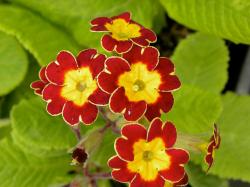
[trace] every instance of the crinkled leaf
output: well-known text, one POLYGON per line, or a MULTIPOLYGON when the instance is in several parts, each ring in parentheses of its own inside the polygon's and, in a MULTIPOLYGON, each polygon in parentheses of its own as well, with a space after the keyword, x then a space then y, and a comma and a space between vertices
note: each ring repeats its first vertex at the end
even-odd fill
POLYGON ((46 106, 45 102, 40 99, 42 98, 33 98, 33 99, 21 101, 18 105, 14 106, 11 112, 11 119, 13 131, 13 137, 16 142, 23 146, 33 147, 37 150, 42 150, 39 152, 35 152, 40 155, 43 151, 47 150, 48 152, 53 150, 55 151, 59 151, 59 153, 64 150, 68 149, 72 147, 76 144, 76 139, 74 134, 68 125, 63 121, 61 116, 55 117, 50 116, 46 111, 46 106))
POLYGON ((210 33, 238 43, 250 44, 250 6, 250 0, 160 0, 160 1, 167 11, 170 17, 183 24, 193 29, 201 31, 205 33, 210 33))
MULTIPOLYGON (((25 52, 18 42, 14 37, 7 35, 2 32, 0 32, 0 63, 0 96, 5 95, 12 91, 14 89, 21 83, 24 78, 27 71, 28 65, 28 60, 27 56, 25 52)), ((0 13, 1 15, 1 10, 0 13)))
POLYGON ((31 154, 25 152, 12 143, 11 139, 5 139, 0 142, 0 148, 1 152, 0 157, 0 174, 1 186, 16 187, 25 187, 30 186, 43 187, 47 187, 51 184, 64 183, 70 179, 70 175, 67 173, 74 168, 69 165, 70 159, 69 155, 59 156, 61 157, 44 158, 35 156, 31 154))
POLYGON ((186 170, 188 174, 189 178, 189 182, 192 186, 193 187, 212 187, 210 186, 217 187, 227 187, 229 186, 228 181, 221 179, 215 175, 207 174, 203 171, 202 170, 200 166, 190 163, 186 168, 186 170))
POLYGON ((229 53, 224 41, 216 37, 199 33, 190 35, 187 39, 180 42, 176 49, 172 58, 175 64, 176 68, 176 73, 180 78, 182 83, 191 85, 216 93, 220 93, 224 87, 227 80, 227 70, 229 57, 229 53))
POLYGON ((167 114, 163 114, 163 118, 172 121, 176 126, 179 131, 187 133, 193 133, 212 132, 213 124, 218 118, 222 110, 220 98, 217 94, 215 94, 190 86, 182 85, 181 89, 180 89, 174 93, 175 102, 173 107, 171 111, 167 114))
MULTIPOLYGON (((162 12, 162 9, 158 2, 154 0, 143 0, 143 6, 141 1, 135 1, 113 0, 95 0, 94 3, 91 1, 76 0, 72 2, 71 0, 60 1, 59 5, 57 1, 49 0, 38 1, 36 0, 11 0, 17 3, 24 5, 40 13, 45 17, 58 24, 66 28, 74 37, 81 45, 92 47, 96 47, 100 48, 100 36, 103 34, 91 33, 90 30, 90 26, 89 22, 93 19, 100 16, 114 16, 122 12, 127 11, 131 11, 133 14, 133 19, 137 21, 143 25, 151 28, 156 21, 153 21, 156 16, 165 16, 159 12, 162 12)), ((162 19, 158 17, 157 21, 162 19)), ((156 26, 158 27, 161 25, 159 24, 156 26)), ((162 21, 157 22, 162 23, 162 21)))
POLYGON ((250 182, 250 151, 249 147, 250 137, 250 117, 249 113, 250 109, 250 96, 238 96, 232 93, 228 93, 223 96, 223 105, 224 109, 221 116, 218 121, 218 125, 221 135, 222 140, 220 148, 215 154, 215 163, 210 172, 224 178, 239 179, 250 182))
POLYGON ((45 65, 55 59, 56 55, 59 51, 64 49, 69 50, 75 53, 78 49, 78 47, 74 40, 61 29, 54 26, 50 23, 37 15, 26 9, 14 6, 6 5, 0 5, 0 30, 1 30, 11 35, 15 36, 24 47, 33 54, 38 61, 40 65, 45 65))

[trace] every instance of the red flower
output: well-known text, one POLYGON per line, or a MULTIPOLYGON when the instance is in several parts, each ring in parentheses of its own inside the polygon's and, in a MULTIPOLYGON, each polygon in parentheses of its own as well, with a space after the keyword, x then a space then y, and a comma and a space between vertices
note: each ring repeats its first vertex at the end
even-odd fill
POLYGON ((208 165, 208 167, 207 172, 210 169, 214 161, 215 150, 218 149, 219 149, 220 145, 221 139, 218 129, 216 125, 214 125, 214 133, 212 137, 211 136, 209 144, 207 148, 207 153, 205 157, 205 161, 208 165))
POLYGON ((89 49, 80 52, 76 59, 72 54, 66 51, 61 51, 58 55, 56 60, 48 65, 45 72, 47 78, 49 82, 43 90, 42 94, 45 101, 47 101, 47 111, 52 115, 58 115, 62 113, 64 119, 68 124, 72 125, 76 125, 81 121, 86 124, 90 124, 94 122, 97 117, 98 112, 97 105, 104 105, 108 103, 109 95, 101 91, 98 87, 96 81, 96 76, 102 71, 104 67, 105 55, 97 54, 97 51, 94 49, 89 49))
POLYGON ((125 183, 130 183, 130 187, 140 187, 144 186, 151 187, 163 187, 166 181, 173 183, 177 183, 183 179, 185 174, 184 166, 189 160, 189 153, 182 149, 172 148, 176 141, 177 135, 175 126, 170 122, 163 123, 159 118, 156 118, 151 122, 148 133, 144 126, 136 123, 126 125, 121 129, 122 136, 116 140, 115 145, 117 156, 112 157, 107 164, 113 169, 112 176, 117 181, 125 183))
POLYGON ((39 75, 40 80, 33 82, 30 87, 33 89, 34 89, 35 94, 40 95, 42 95, 42 92, 45 87, 49 82, 46 77, 45 72, 46 67, 42 67, 40 70, 39 75))
POLYGON ((173 98, 171 91, 175 90, 180 87, 180 81, 174 74, 174 66, 168 58, 164 57, 159 57, 159 53, 157 49, 153 47, 142 48, 138 46, 134 45, 132 49, 127 53, 123 54, 123 58, 119 57, 111 57, 106 60, 106 70, 100 73, 98 77, 98 83, 100 88, 107 93, 112 94, 109 102, 111 110, 116 113, 124 113, 124 118, 129 121, 135 121, 145 114, 145 115, 149 121, 156 117, 160 117, 162 111, 167 112, 170 110, 173 104, 173 98))
POLYGON ((91 29, 92 31, 101 32, 109 32, 109 34, 105 34, 102 38, 101 42, 104 49, 111 52, 111 51, 115 51, 118 53, 123 53, 129 51, 134 43, 141 46, 147 46, 152 42, 156 42, 157 38, 154 32, 150 30, 145 28, 131 19, 131 15, 128 11, 117 16, 111 17, 112 18, 104 17, 100 17, 95 19, 91 21, 92 28, 91 29))

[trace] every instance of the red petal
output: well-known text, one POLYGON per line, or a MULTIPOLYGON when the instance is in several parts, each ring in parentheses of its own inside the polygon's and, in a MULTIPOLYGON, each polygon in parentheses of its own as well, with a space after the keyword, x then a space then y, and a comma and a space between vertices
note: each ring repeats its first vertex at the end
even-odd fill
POLYGON ((124 12, 120 14, 120 15, 112 17, 112 20, 119 18, 121 18, 125 20, 126 22, 130 22, 131 16, 130 12, 124 12))
POLYGON ((169 122, 165 123, 165 124, 163 128, 163 137, 165 144, 167 148, 173 147, 173 146, 175 143, 177 138, 177 134, 175 126, 170 122, 169 122))
POLYGON ((151 105, 153 104, 149 105, 148 103, 147 107, 147 110, 145 114, 145 117, 150 121, 152 121, 155 117, 159 117, 161 116, 160 107, 157 105, 151 105))
POLYGON ((151 30, 150 29, 142 28, 144 29, 140 29, 142 30, 140 31, 142 35, 142 37, 144 37, 147 41, 152 42, 150 43, 156 42, 157 38, 156 34, 151 30))
POLYGON ((61 51, 58 55, 57 57, 57 61, 49 64, 46 69, 46 75, 49 81, 59 85, 62 85, 64 82, 64 76, 66 72, 70 70, 77 69, 77 63, 73 55, 69 52, 65 51, 61 51))
POLYGON ((115 50, 116 46, 118 41, 117 41, 110 36, 109 34, 105 34, 102 38, 101 40, 101 44, 103 48, 109 52, 111 52, 115 50))
POLYGON ((89 125, 93 123, 97 118, 98 114, 98 110, 97 106, 94 105, 90 103, 86 103, 83 108, 82 110, 81 117, 82 122, 86 125, 89 125))
POLYGON ((136 45, 133 45, 132 49, 128 52, 123 54, 123 58, 124 58, 131 64, 137 63, 140 62, 146 64, 149 70, 152 70, 157 66, 159 58, 159 51, 154 47, 149 47, 143 48, 136 45))
POLYGON ((116 45, 115 51, 120 54, 120 53, 124 53, 127 52, 132 48, 133 44, 131 41, 121 41, 117 42, 117 47, 116 45))
POLYGON ((104 92, 99 88, 95 90, 88 98, 88 100, 92 103, 96 105, 104 105, 108 104, 110 95, 104 92))
POLYGON ((79 67, 89 67, 93 77, 93 80, 104 68, 104 63, 106 59, 106 56, 102 54, 98 54, 96 50, 94 49, 86 49, 88 50, 81 51, 77 57, 77 60, 79 67))
POLYGON ((114 170, 111 172, 112 178, 122 183, 124 183, 132 181, 136 174, 131 172, 126 168, 122 168, 124 169, 114 170))
POLYGON ((134 45, 137 45, 143 47, 148 46, 150 43, 144 38, 140 36, 140 37, 130 39, 136 44, 134 45))
POLYGON ((46 65, 45 67, 42 67, 39 72, 39 77, 44 83, 48 83, 48 80, 45 74, 46 69, 46 65))
POLYGON ((67 100, 63 99, 60 95, 61 89, 61 87, 56 85, 50 84, 48 84, 44 89, 42 95, 43 93, 43 99, 47 101, 48 102, 47 107, 47 111, 52 115, 57 115, 61 113, 64 105, 66 101, 67 100))
POLYGON ((135 142, 139 140, 140 139, 146 139, 147 133, 147 131, 145 127, 139 124, 127 124, 129 125, 125 125, 121 130, 121 134, 126 137, 126 138, 132 142, 135 142))
POLYGON ((146 181, 141 178, 139 174, 138 173, 132 182, 130 186, 131 187, 163 187, 165 183, 165 181, 162 177, 158 175, 156 179, 153 181, 146 181))
POLYGON ((184 177, 185 173, 184 167, 177 165, 171 164, 171 165, 168 169, 160 171, 159 172, 159 173, 164 179, 169 181, 173 183, 178 182, 184 177))
POLYGON ((44 82, 39 80, 39 81, 32 82, 30 86, 33 90, 34 88, 34 92, 39 95, 42 95, 42 92, 44 88, 46 85, 44 82))
POLYGON ((62 111, 64 106, 65 102, 64 100, 59 100, 59 99, 57 100, 53 100, 47 104, 47 109, 48 113, 54 116, 57 115, 61 114, 62 111))
POLYGON ((214 160, 213 156, 211 155, 213 154, 210 154, 206 156, 205 159, 205 160, 208 165, 208 166, 207 173, 212 166, 214 161, 214 160))
POLYGON ((173 148, 175 149, 169 149, 165 152, 170 156, 171 156, 171 162, 175 165, 186 164, 189 160, 189 153, 183 149, 179 149, 173 148))
POLYGON ((98 110, 96 106, 92 104, 88 103, 86 103, 82 106, 81 107, 77 106, 72 102, 67 102, 64 107, 63 110, 63 116, 66 122, 70 125, 77 125, 81 119, 83 123, 87 125, 92 123, 96 120, 98 112, 98 110))
POLYGON ((174 187, 183 186, 189 185, 188 184, 188 176, 186 172, 184 176, 179 182, 175 183, 174 182, 174 187))
POLYGON ((112 75, 117 76, 118 76, 130 70, 130 66, 128 62, 124 59, 120 57, 111 57, 107 59, 105 63, 106 64, 106 68, 112 75))
POLYGON ((119 87, 121 88, 116 89, 111 96, 110 99, 109 106, 110 104, 110 110, 115 113, 122 113, 123 111, 126 107, 128 103, 128 101, 125 95, 125 91, 123 87, 119 87))
POLYGON ((163 123, 160 118, 155 118, 150 124, 148 131, 147 140, 149 142, 155 138, 159 137, 162 138, 162 131, 163 123))
POLYGON ((100 88, 101 89, 105 92, 110 94, 117 88, 117 84, 116 83, 117 77, 103 71, 104 72, 102 72, 98 75, 97 80, 98 85, 100 88))
POLYGON ((175 68, 174 65, 169 58, 165 57, 160 57, 159 60, 159 62, 156 68, 154 69, 156 70, 162 75, 167 75, 173 72, 174 72, 175 68))
POLYGON ((121 158, 127 161, 133 161, 134 157, 133 152, 133 144, 128 140, 123 139, 125 138, 117 138, 115 142, 115 149, 120 158, 121 158))
POLYGON ((169 75, 167 76, 161 77, 161 81, 162 81, 161 85, 159 86, 159 90, 162 91, 167 91, 165 92, 172 91, 178 89, 181 85, 181 84, 177 76, 173 75, 169 75))
POLYGON ((136 38, 131 39, 134 43, 142 47, 148 46, 151 43, 156 42, 157 38, 155 33, 152 31, 148 29, 144 28, 143 28, 140 30, 141 36, 136 38))
POLYGON ((113 157, 109 159, 108 164, 109 167, 116 169, 118 169, 127 167, 127 162, 126 162, 122 160, 117 156, 113 156, 113 157))
POLYGON ((208 153, 212 153, 213 152, 216 145, 215 141, 214 140, 210 142, 208 146, 207 151, 208 153))
POLYGON ((92 26, 90 30, 94 32, 99 32, 97 31, 103 32, 104 31, 108 31, 106 27, 103 25, 98 25, 96 26, 92 26))
POLYGON ((105 25, 107 23, 111 22, 111 19, 107 17, 99 17, 97 18, 96 18, 91 21, 91 25, 105 25))
POLYGON ((146 102, 144 101, 141 101, 137 102, 130 102, 126 107, 125 113, 124 114, 124 118, 128 121, 136 121, 140 119, 144 114, 146 112, 147 106, 146 102))
POLYGON ((145 113, 146 118, 150 121, 154 119, 156 117, 160 117, 161 115, 161 111, 165 112, 166 114, 172 108, 174 101, 174 99, 171 93, 169 92, 159 92, 160 94, 160 96, 156 102, 156 103, 148 105, 147 108, 146 115, 145 113))

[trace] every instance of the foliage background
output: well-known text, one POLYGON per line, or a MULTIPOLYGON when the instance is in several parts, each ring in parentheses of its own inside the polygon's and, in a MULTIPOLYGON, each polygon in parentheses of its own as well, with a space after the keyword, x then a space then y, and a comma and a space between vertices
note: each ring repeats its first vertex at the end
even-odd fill
MULTIPOLYGON (((29 84, 36 79, 40 66, 46 65, 53 60, 58 52, 63 49, 69 50, 76 54, 81 50, 91 46, 103 52, 100 46, 100 34, 89 32, 89 20, 99 16, 112 16, 124 11, 132 11, 133 19, 145 26, 151 28, 164 38, 164 30, 170 30, 170 24, 166 19, 166 15, 177 22, 189 28, 184 40, 176 36, 176 45, 165 44, 168 40, 160 40, 156 45, 162 53, 171 56, 176 66, 176 71, 183 84, 182 88, 175 93, 175 104, 173 110, 161 118, 171 120, 176 124, 179 132, 199 135, 205 133, 209 136, 213 129, 213 123, 217 122, 221 132, 222 140, 221 148, 216 154, 216 161, 208 176, 203 172, 206 168, 202 162, 200 156, 194 154, 192 162, 187 168, 190 178, 190 185, 194 187, 229 187, 228 180, 241 180, 250 183, 250 114, 250 99, 249 95, 241 96, 232 92, 222 93, 228 78, 228 69, 230 54, 225 41, 250 45, 250 0, 145 0, 141 1, 131 0, 41 0, 0 0, 0 127, 0 187, 23 187, 32 186, 41 187, 66 185, 73 179, 78 178, 75 174, 76 168, 70 165, 70 152, 76 143, 76 139, 70 128, 63 121, 60 117, 50 117, 45 110, 45 104, 29 89, 29 84), (170 46, 175 50, 168 52, 161 46, 170 46)), ((114 154, 113 143, 115 135, 108 131, 103 137, 102 143, 92 155, 91 162, 96 165, 103 171, 109 171, 106 165, 107 159, 114 154)), ((90 133, 95 129, 103 126, 104 122, 100 119, 91 127, 80 127, 83 133, 90 133)), ((111 187, 110 181, 99 181, 99 187, 111 187)))

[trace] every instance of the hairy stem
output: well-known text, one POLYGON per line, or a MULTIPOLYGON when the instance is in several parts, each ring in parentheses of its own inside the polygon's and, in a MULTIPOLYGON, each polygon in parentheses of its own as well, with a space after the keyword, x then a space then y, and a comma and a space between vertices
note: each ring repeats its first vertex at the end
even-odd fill
POLYGON ((105 132, 108 128, 111 128, 114 133, 119 134, 120 134, 120 131, 117 127, 117 120, 114 121, 109 118, 107 113, 103 107, 100 107, 99 109, 100 113, 105 121, 106 121, 106 125, 101 129, 100 130, 101 133, 105 132))
POLYGON ((79 142, 82 138, 80 131, 80 127, 78 124, 76 127, 72 127, 73 132, 75 133, 76 137, 78 140, 79 142))

